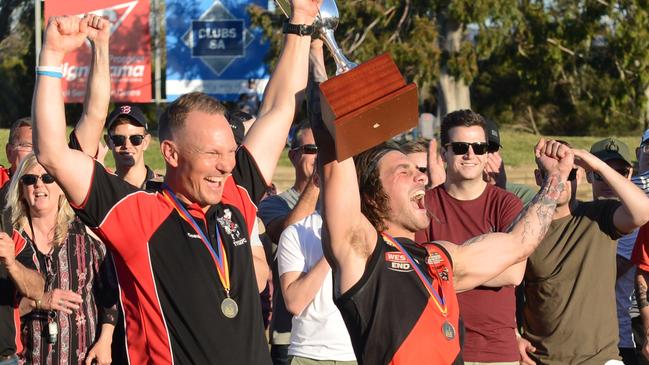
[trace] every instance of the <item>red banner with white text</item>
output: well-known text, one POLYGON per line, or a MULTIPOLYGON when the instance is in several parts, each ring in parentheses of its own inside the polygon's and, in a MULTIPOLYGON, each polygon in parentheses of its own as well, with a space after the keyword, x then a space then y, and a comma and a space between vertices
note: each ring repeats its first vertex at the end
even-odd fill
MULTIPOLYGON (((77 15, 81 16, 86 13, 96 14, 106 17, 111 23, 110 56, 111 91, 111 100, 117 102, 150 102, 152 97, 151 86, 151 51, 149 25, 150 4, 148 0, 87 0, 81 1, 59 0, 45 0, 45 23, 51 16, 70 15, 77 15)), ((87 40, 84 45, 75 51, 65 56, 63 63, 63 83, 65 102, 83 102, 90 69, 91 57, 90 44, 87 40)))

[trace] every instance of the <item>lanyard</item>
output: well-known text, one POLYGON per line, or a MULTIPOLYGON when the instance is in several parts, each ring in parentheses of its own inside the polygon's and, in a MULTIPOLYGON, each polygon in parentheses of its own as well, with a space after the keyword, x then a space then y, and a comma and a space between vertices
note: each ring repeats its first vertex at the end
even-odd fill
POLYGON ((218 226, 215 229, 217 244, 217 248, 218 252, 214 250, 207 237, 190 214, 174 194, 168 187, 163 187, 163 194, 174 207, 179 214, 185 221, 189 223, 199 236, 204 245, 209 251, 216 266, 219 278, 226 292, 226 296, 229 297, 230 285, 229 270, 227 256, 219 233, 218 226))
POLYGON ((442 297, 439 296, 437 292, 433 287, 431 282, 425 277, 419 267, 414 261, 410 255, 396 239, 386 233, 382 233, 383 238, 386 240, 388 244, 394 247, 405 256, 407 260, 413 268, 431 296, 431 297, 443 316, 447 316, 448 309, 445 302, 444 297, 443 288, 440 282, 440 289, 442 292, 442 297))

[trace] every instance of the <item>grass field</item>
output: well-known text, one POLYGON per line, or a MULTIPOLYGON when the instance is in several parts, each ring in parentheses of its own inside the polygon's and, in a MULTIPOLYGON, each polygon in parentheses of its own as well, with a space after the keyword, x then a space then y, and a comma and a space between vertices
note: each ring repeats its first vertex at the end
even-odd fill
MULTIPOLYGON (((531 186, 535 185, 533 174, 534 164, 533 148, 540 137, 531 134, 504 130, 501 133, 501 142, 504 147, 501 151, 504 160, 509 181, 519 183, 523 183, 531 186)), ((279 191, 283 191, 289 188, 294 178, 293 169, 287 156, 287 150, 285 150, 281 157, 273 180, 277 186, 279 191)), ((159 172, 164 172, 164 162, 160 154, 158 141, 155 137, 145 154, 145 161, 151 168, 159 172)), ((549 136, 552 138, 565 140, 577 148, 589 149, 592 144, 602 137, 571 137, 549 136)), ((579 188, 579 199, 589 199, 591 194, 590 185, 584 182, 579 188)), ((633 137, 619 137, 630 147, 632 154, 639 143, 639 136, 633 137)), ((0 129, 0 144, 7 140, 8 134, 8 129, 0 129)), ((114 168, 114 161, 110 152, 106 158, 106 165, 114 168)), ((7 167, 7 161, 4 153, 0 153, 0 163, 7 167)))

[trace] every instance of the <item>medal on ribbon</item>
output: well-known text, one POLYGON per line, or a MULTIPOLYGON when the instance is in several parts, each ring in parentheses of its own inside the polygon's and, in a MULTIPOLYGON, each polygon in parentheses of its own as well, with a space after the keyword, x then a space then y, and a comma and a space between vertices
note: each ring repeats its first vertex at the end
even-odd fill
POLYGON ((165 186, 163 190, 163 194, 167 200, 171 203, 182 218, 196 231, 205 247, 208 249, 216 267, 219 279, 223 286, 225 291, 226 297, 221 303, 220 308, 224 316, 231 319, 236 317, 238 313, 238 305, 234 299, 230 297, 230 285, 229 268, 227 256, 223 243, 221 239, 218 227, 215 227, 215 232, 217 244, 217 251, 212 246, 207 237, 190 214, 170 189, 165 186))
MULTIPOLYGON (((432 282, 428 280, 411 256, 396 239, 386 233, 382 233, 383 237, 388 244, 394 247, 405 256, 406 260, 408 261, 427 290, 433 302, 439 310, 443 317, 447 318, 448 312, 448 308, 445 301, 445 297, 443 287, 440 282, 439 286, 441 293, 441 297, 433 287, 432 282)), ((441 328, 442 333, 449 341, 454 339, 456 336, 456 332, 454 326, 446 319, 441 328)), ((427 264, 442 262, 441 256, 435 252, 435 255, 428 255, 427 264)), ((438 281, 439 279, 439 275, 437 275, 438 281)))

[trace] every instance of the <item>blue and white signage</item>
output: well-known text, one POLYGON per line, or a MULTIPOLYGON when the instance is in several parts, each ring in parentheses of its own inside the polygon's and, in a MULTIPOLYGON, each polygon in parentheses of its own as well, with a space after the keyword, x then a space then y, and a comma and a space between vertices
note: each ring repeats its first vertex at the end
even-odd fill
POLYGON ((192 57, 241 57, 245 56, 245 49, 243 32, 244 32, 244 20, 229 20, 207 21, 196 20, 192 22, 192 57))
POLYGON ((254 5, 265 8, 274 7, 272 0, 201 0, 197 1, 177 0, 168 0, 166 4, 167 42, 166 95, 169 102, 183 94, 194 91, 202 91, 223 100, 236 101, 243 94, 254 92, 261 94, 269 78, 269 72, 264 62, 270 44, 263 39, 262 30, 252 27, 247 11, 248 7, 254 5), (250 89, 252 84, 255 90, 250 89))

